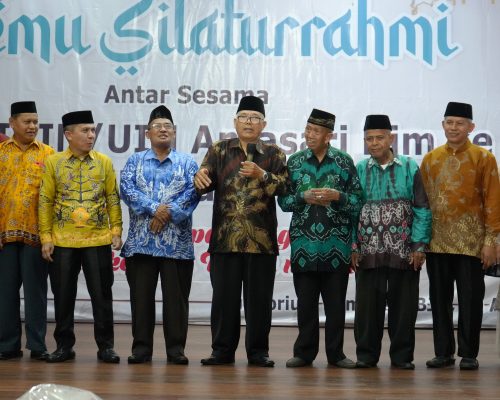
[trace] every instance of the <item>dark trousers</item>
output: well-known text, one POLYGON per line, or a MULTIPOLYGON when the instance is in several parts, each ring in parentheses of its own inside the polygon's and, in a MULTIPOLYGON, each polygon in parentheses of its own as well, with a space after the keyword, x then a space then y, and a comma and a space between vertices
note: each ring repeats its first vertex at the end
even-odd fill
POLYGON ((301 272, 292 274, 298 302, 297 315, 299 334, 294 345, 294 356, 301 358, 311 363, 317 356, 319 349, 319 295, 323 298, 324 310, 326 319, 325 326, 325 347, 328 363, 334 363, 345 358, 343 351, 345 316, 345 301, 348 282, 348 273, 345 268, 340 271, 332 272, 301 272))
POLYGON ((112 298, 112 286, 114 278, 112 266, 112 259, 111 246, 104 246, 81 248, 73 248, 55 247, 53 255, 53 262, 49 267, 50 284, 54 295, 54 301, 56 325, 54 336, 58 348, 70 349, 75 345, 74 324, 74 311, 77 292, 77 285, 80 269, 83 269, 87 288, 91 299, 94 322, 94 337, 100 351, 114 346, 112 298))
POLYGON ((455 341, 453 327, 453 312, 454 282, 456 282, 458 298, 458 356, 468 358, 476 358, 479 351, 480 338, 483 310, 483 302, 485 291, 484 272, 479 258, 464 255, 429 253, 427 257, 427 269, 429 280, 429 291, 433 320, 434 347, 436 356, 453 356, 455 352, 455 341))
POLYGON ((386 304, 388 308, 388 331, 390 339, 390 346, 389 353, 392 362, 399 363, 412 362, 414 358, 415 336, 415 324, 418 311, 419 279, 420 271, 402 270, 386 267, 359 270, 356 274, 356 303, 354 333, 355 335, 357 360, 374 364, 378 363, 380 357, 385 318, 386 304))
POLYGON ((21 337, 22 331, 20 313, 20 289, 23 285, 24 297, 26 344, 27 348, 34 351, 46 351, 45 341, 47 313, 47 277, 48 271, 47 263, 42 259, 40 247, 34 247, 21 243, 6 243, 0 251, 0 352, 21 350, 21 337))
POLYGON ((133 338, 132 353, 138 355, 153 355, 153 339, 156 316, 155 295, 159 276, 162 290, 163 328, 167 355, 174 356, 184 354, 188 328, 189 304, 189 298, 194 264, 193 260, 180 260, 137 254, 126 258, 126 275, 130 290, 130 295, 132 319, 132 332, 133 338))
POLYGON ((213 289, 211 316, 212 346, 212 354, 217 357, 228 358, 233 358, 239 342, 241 319, 240 314, 242 285, 243 287, 243 298, 246 323, 246 335, 245 342, 248 359, 269 355, 269 335, 271 326, 272 308, 272 299, 276 269, 276 256, 272 255, 241 253, 226 253, 224 254, 211 254, 210 269, 210 276, 213 289))

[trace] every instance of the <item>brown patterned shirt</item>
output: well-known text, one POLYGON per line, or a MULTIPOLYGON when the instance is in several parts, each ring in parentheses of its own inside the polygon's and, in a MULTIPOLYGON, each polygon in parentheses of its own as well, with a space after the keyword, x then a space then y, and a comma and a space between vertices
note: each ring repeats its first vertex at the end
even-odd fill
POLYGON ((278 146, 258 140, 253 161, 261 168, 268 172, 269 178, 264 182, 257 179, 242 177, 238 174, 241 162, 246 161, 246 156, 240 145, 239 139, 235 138, 214 143, 209 149, 200 167, 208 169, 212 185, 199 193, 205 193, 215 190, 213 207, 212 228, 212 233, 208 251, 212 253, 232 253, 236 252, 247 253, 278 254, 278 247, 276 234, 277 226, 275 196, 284 193, 287 176, 286 163, 286 156, 278 146))

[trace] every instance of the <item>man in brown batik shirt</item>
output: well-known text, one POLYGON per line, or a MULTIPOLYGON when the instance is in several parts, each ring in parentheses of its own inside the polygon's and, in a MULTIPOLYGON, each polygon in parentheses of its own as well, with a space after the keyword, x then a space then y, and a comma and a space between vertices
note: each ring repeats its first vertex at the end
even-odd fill
POLYGON ((247 96, 241 99, 234 122, 238 138, 217 142, 210 147, 194 180, 195 186, 200 193, 215 191, 213 207, 212 234, 209 249, 211 257, 210 277, 213 289, 211 316, 212 340, 212 355, 200 361, 204 365, 234 364, 234 357, 240 335, 241 290, 243 285, 243 296, 246 324, 246 350, 249 364, 264 367, 274 367, 274 362, 269 357, 269 335, 271 324, 272 298, 278 252, 275 196, 284 193, 287 174, 284 153, 275 145, 264 143, 259 137, 266 125, 264 104, 261 99, 253 96, 247 96))

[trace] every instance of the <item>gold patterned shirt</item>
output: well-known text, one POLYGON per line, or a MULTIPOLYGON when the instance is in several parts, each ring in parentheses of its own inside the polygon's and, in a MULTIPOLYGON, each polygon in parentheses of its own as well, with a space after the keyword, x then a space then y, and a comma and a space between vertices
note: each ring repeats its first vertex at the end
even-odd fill
POLYGON ((0 144, 0 239, 1 243, 21 242, 31 246, 40 246, 38 222, 38 206, 39 190, 45 159, 55 151, 50 147, 35 139, 24 152, 14 139, 10 139, 0 144))
POLYGON ((496 237, 500 230, 500 185, 497 166, 495 158, 488 150, 472 144, 468 139, 465 144, 456 150, 446 144, 435 149, 426 155, 422 162, 421 168, 423 180, 429 200, 432 212, 432 238, 430 244, 430 251, 435 253, 458 254, 480 257, 483 245, 494 246, 496 237))
POLYGON ((110 158, 93 150, 86 156, 82 158, 77 157, 68 149, 53 155, 46 160, 45 170, 42 177, 42 184, 40 190, 39 218, 41 244, 53 242, 55 246, 80 248, 107 245, 111 243, 113 235, 121 235, 122 227, 122 215, 116 177, 110 158))
POLYGON ((260 139, 257 143, 253 162, 263 169, 268 172, 268 179, 264 182, 254 179, 243 177, 238 174, 241 162, 246 161, 246 156, 240 145, 239 139, 235 138, 214 143, 208 150, 200 168, 207 168, 212 182, 211 186, 200 193, 205 193, 215 190, 213 207, 212 228, 212 233, 208 251, 212 253, 245 253, 278 254, 276 205, 275 196, 285 192, 287 175, 286 164, 286 157, 282 150, 274 144, 266 144, 260 139))

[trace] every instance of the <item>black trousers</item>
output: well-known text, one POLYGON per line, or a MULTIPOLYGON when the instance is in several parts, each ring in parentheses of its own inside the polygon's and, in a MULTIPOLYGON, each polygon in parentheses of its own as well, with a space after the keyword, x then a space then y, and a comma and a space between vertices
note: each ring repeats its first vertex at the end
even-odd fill
POLYGON ((328 363, 334 363, 345 358, 343 350, 345 317, 345 301, 348 282, 348 272, 344 267, 341 271, 331 272, 301 272, 292 274, 298 302, 297 315, 299 334, 294 345, 294 356, 301 358, 311 363, 317 356, 319 349, 319 295, 323 298, 324 310, 326 319, 325 326, 325 347, 328 363))
POLYGON ((130 295, 132 319, 132 332, 133 338, 132 353, 138 355, 153 355, 153 340, 156 316, 155 295, 159 275, 162 292, 163 329, 166 346, 166 352, 168 356, 177 356, 184 353, 188 329, 189 299, 194 264, 193 260, 181 260, 138 254, 126 258, 126 275, 130 290, 130 295))
POLYGON ((272 299, 276 269, 276 256, 272 255, 243 253, 215 253, 211 255, 210 268, 210 276, 213 289, 211 316, 212 346, 212 354, 217 357, 233 358, 239 342, 241 319, 240 314, 242 285, 243 287, 243 299, 246 324, 246 335, 245 342, 248 359, 269 355, 269 335, 271 327, 272 307, 272 299))
POLYGON ((356 303, 354 333, 355 335, 357 360, 374 364, 378 363, 380 356, 384 327, 386 304, 388 308, 388 331, 391 342, 389 352, 391 361, 397 363, 412 362, 414 358, 415 336, 415 326, 418 310, 419 282, 420 271, 402 270, 386 267, 358 270, 356 274, 356 303))
POLYGON ((46 351, 45 341, 47 316, 47 279, 48 269, 47 262, 42 259, 40 247, 33 247, 23 243, 6 243, 0 251, 0 352, 21 350, 21 339, 22 331, 20 313, 20 289, 22 284, 24 295, 25 327, 26 333, 26 347, 33 351, 46 351))
POLYGON ((49 273, 54 299, 56 326, 54 333, 54 337, 58 348, 70 349, 75 345, 74 322, 74 310, 77 291, 77 284, 79 272, 83 269, 87 288, 91 299, 94 322, 94 334, 95 340, 100 350, 113 347, 114 343, 112 299, 112 286, 114 278, 112 266, 112 259, 111 246, 104 246, 81 248, 73 248, 55 247, 53 255, 53 263, 49 265, 49 273))
POLYGON ((454 282, 456 282, 458 301, 458 356, 468 358, 476 358, 479 351, 480 338, 483 310, 483 302, 485 291, 484 272, 479 258, 469 256, 452 254, 428 253, 427 258, 427 269, 429 280, 429 290, 433 321, 434 348, 436 356, 453 356, 455 352, 455 341, 453 327, 453 312, 454 282))

